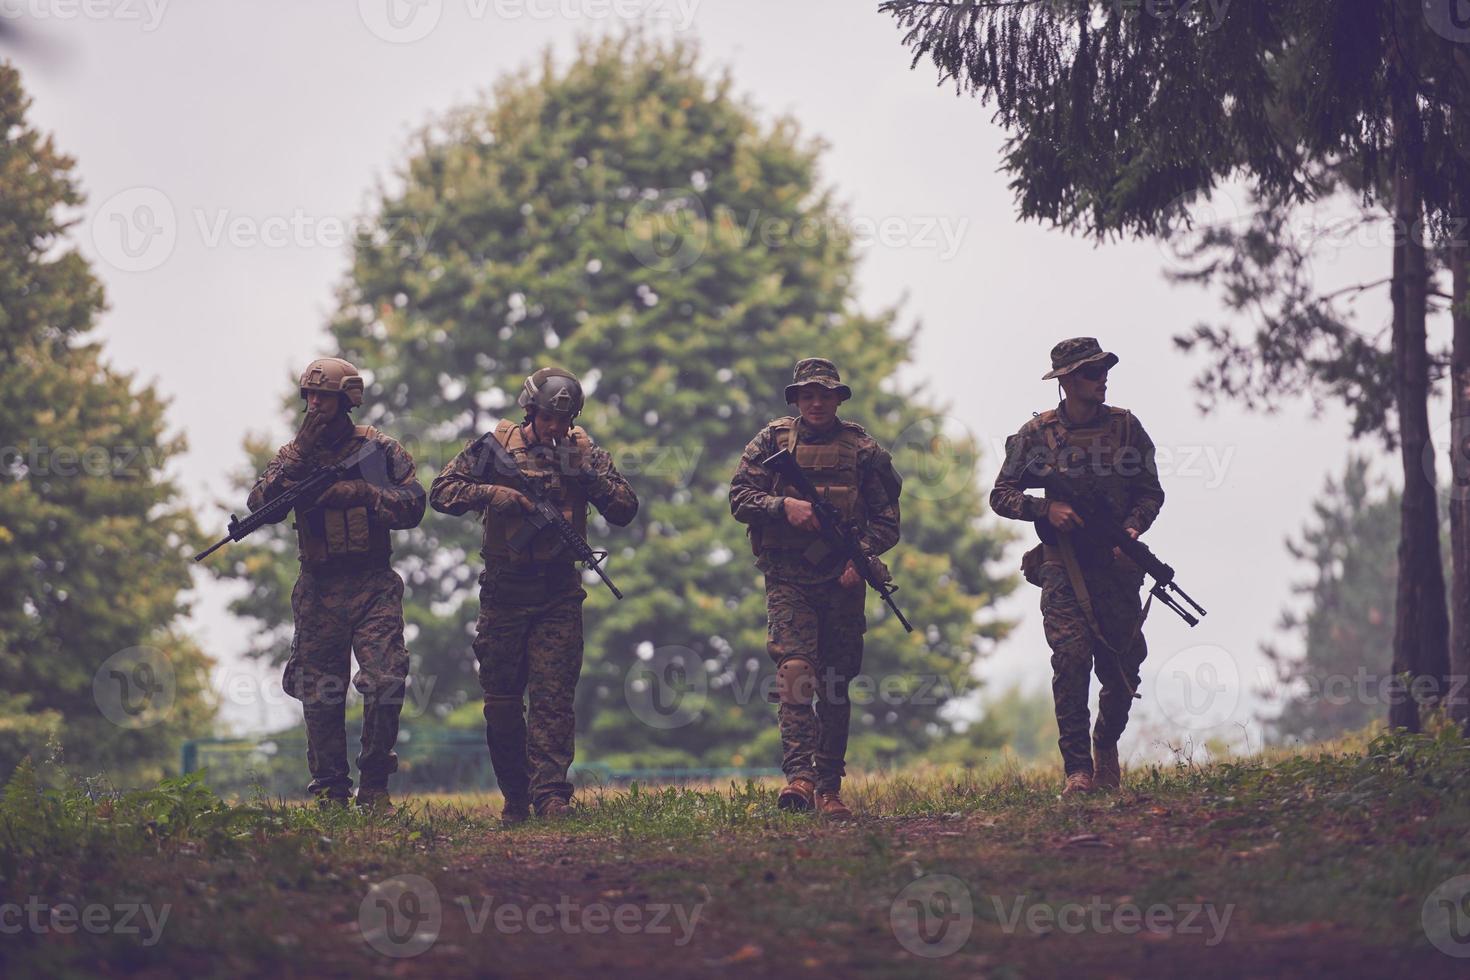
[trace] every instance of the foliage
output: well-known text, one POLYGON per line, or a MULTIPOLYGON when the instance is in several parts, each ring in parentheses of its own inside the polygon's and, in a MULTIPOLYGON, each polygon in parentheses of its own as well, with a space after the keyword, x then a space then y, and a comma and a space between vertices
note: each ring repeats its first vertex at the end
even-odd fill
POLYGON ((27 102, 15 68, 0 64, 0 200, 0 383, 0 429, 8 438, 0 463, 0 689, 5 721, 0 724, 0 772, 7 772, 50 734, 60 734, 69 759, 80 766, 156 777, 183 735, 206 726, 212 713, 203 692, 206 657, 173 627, 186 608, 181 594, 191 586, 187 557, 199 534, 167 471, 184 442, 165 433, 164 404, 155 390, 108 366, 90 332, 104 306, 102 287, 67 237, 81 197, 71 173, 73 163, 26 123, 27 102), (94 675, 111 654, 148 645, 173 668, 172 706, 156 725, 121 728, 106 719, 94 697, 94 675))
MULTIPOLYGON (((819 147, 786 118, 765 125, 732 94, 729 79, 706 77, 692 47, 628 37, 587 44, 564 70, 551 65, 499 82, 490 101, 455 111, 424 131, 372 216, 377 233, 357 250, 330 342, 370 376, 363 418, 410 445, 425 480, 470 438, 510 413, 523 376, 553 360, 580 374, 590 395, 582 423, 613 455, 642 498, 641 513, 628 530, 593 521, 593 542, 613 551, 608 568, 629 598, 616 604, 595 584, 587 604, 587 659, 578 693, 581 757, 642 764, 749 765, 775 758, 774 723, 761 683, 768 672, 762 589, 741 527, 729 517, 726 488, 740 451, 768 419, 787 413, 780 394, 796 358, 818 353, 835 358, 856 393, 843 414, 870 427, 910 477, 903 500, 904 537, 892 565, 917 633, 909 638, 872 602, 865 671, 914 691, 927 681, 940 697, 912 697, 854 712, 856 757, 877 761, 917 751, 944 733, 940 708, 971 685, 976 661, 1007 629, 990 608, 1013 584, 994 570, 1007 538, 985 522, 974 476, 979 447, 947 436, 935 403, 896 376, 911 357, 913 335, 895 331, 896 312, 862 313, 853 302, 856 258, 844 214, 818 176, 819 147), (685 671, 701 708, 681 725, 646 725, 624 699, 635 669, 663 670, 673 660, 685 671)), ((417 683, 430 683, 441 714, 479 697, 469 645, 477 605, 478 523, 430 514, 418 532, 397 537, 417 683)), ((250 580, 251 591, 235 608, 268 628, 256 652, 281 658, 288 630, 292 548, 284 536, 234 550, 225 574, 250 580)), ((258 468, 267 447, 248 446, 258 468)))

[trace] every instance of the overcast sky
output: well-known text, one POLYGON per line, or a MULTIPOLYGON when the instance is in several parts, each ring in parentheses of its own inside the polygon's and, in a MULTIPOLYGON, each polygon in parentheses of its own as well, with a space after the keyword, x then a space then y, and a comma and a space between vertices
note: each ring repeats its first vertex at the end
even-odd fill
MULTIPOLYGON (((1313 419, 1304 404, 1267 419, 1230 408, 1202 417, 1189 383, 1200 365, 1175 351, 1169 339, 1201 319, 1222 316, 1213 296, 1164 281, 1169 254, 1151 241, 1102 246, 1016 219, 989 108, 936 86, 932 68, 912 70, 894 25, 868 4, 823 0, 264 0, 184 4, 137 0, 6 0, 4 12, 23 11, 37 42, 16 57, 34 101, 31 120, 74 157, 89 202, 76 236, 107 288, 111 306, 98 333, 113 363, 155 384, 171 400, 170 419, 191 444, 178 472, 208 529, 223 527, 222 500, 247 430, 288 437, 277 408, 286 380, 326 347, 324 325, 348 262, 340 231, 365 211, 372 189, 403 157, 409 134, 433 115, 481 95, 498 75, 533 62, 548 45, 564 58, 580 35, 622 29, 631 10, 653 17, 652 30, 699 39, 711 71, 728 65, 738 86, 769 116, 788 112, 830 144, 823 172, 861 224, 882 233, 864 253, 859 295, 869 309, 905 300, 904 317, 923 324, 913 373, 986 447, 997 447, 1034 412, 1055 405, 1054 387, 1040 381, 1052 343, 1065 336, 1095 335, 1121 356, 1109 398, 1135 411, 1159 446, 1168 503, 1148 540, 1211 615, 1194 631, 1161 608, 1151 615, 1143 700, 1125 748, 1156 753, 1162 743, 1223 737, 1236 746, 1255 745, 1264 661, 1258 653, 1301 571, 1289 562, 1282 541, 1299 529, 1326 475, 1339 471, 1350 447, 1342 412, 1313 419)), ((1025 586, 1006 607, 1023 625, 982 669, 988 684, 1045 689, 1050 675, 1034 589, 1025 586)), ((240 661, 245 629, 224 611, 227 591, 202 577, 192 630, 221 664, 220 688, 232 691, 259 670, 240 661)), ((1378 279, 1390 269, 1387 242, 1324 247, 1316 269, 1326 282, 1378 279)), ((291 717, 292 708, 237 692, 223 698, 230 725, 253 730, 291 717)), ((1386 323, 1386 295, 1360 302, 1365 327, 1386 323)), ((991 453, 981 465, 987 487, 999 460, 991 453)), ((1214 208, 1228 218, 1235 205, 1225 194, 1214 208)))

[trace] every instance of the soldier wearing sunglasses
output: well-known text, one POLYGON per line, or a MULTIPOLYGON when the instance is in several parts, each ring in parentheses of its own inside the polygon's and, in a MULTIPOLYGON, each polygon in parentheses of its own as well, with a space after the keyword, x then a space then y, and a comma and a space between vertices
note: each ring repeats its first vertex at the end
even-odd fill
POLYGON ((1109 372, 1120 360, 1092 338, 1073 338, 1057 344, 1051 352, 1052 369, 1042 380, 1058 380, 1063 398, 1057 407, 1037 415, 1006 441, 1006 458, 990 498, 992 509, 1002 517, 1039 523, 1057 543, 1037 545, 1022 560, 1026 580, 1042 588, 1041 609, 1053 670, 1053 690, 1066 782, 1063 795, 1090 793, 1096 788, 1118 789, 1122 780, 1116 745, 1125 727, 1147 649, 1141 630, 1144 613, 1139 595, 1145 573, 1117 549, 1095 546, 1088 540, 1083 519, 1067 502, 1025 492, 1041 488, 1043 479, 1056 473, 1068 484, 1104 504, 1135 539, 1153 524, 1165 499, 1157 474, 1154 445, 1132 412, 1105 404, 1109 372), (1101 683, 1098 717, 1088 745, 1090 674, 1095 670, 1101 683))

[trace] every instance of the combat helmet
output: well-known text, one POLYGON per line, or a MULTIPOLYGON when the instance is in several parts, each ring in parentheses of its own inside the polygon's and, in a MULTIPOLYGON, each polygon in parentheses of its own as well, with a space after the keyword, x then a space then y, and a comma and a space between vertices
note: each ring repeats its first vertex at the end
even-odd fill
POLYGON ((301 375, 299 386, 301 396, 304 400, 308 391, 322 391, 344 395, 351 407, 359 407, 363 402, 364 382, 356 367, 344 359, 333 357, 324 357, 312 361, 301 375))
POLYGON ((584 394, 579 381, 573 373, 558 367, 545 367, 538 370, 525 379, 521 392, 517 400, 518 405, 527 411, 534 409, 574 418, 580 413, 584 405, 584 394))

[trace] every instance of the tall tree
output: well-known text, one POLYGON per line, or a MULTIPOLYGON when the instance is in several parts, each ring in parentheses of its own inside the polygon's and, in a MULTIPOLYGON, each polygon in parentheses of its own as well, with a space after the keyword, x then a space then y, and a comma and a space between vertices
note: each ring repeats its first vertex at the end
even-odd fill
POLYGON ((190 583, 187 554, 199 536, 192 517, 165 471, 184 444, 165 433, 164 404, 154 390, 107 366, 98 343, 87 339, 104 304, 103 289, 66 236, 82 198, 71 173, 73 162, 27 124, 28 100, 12 65, 0 67, 0 201, 0 428, 9 443, 0 462, 0 720, 0 770, 7 772, 25 754, 38 753, 46 740, 59 741, 69 762, 85 770, 107 769, 120 780, 155 775, 171 762, 181 737, 207 727, 213 713, 205 696, 207 659, 176 627, 190 583))
MULTIPOLYGON (((896 312, 864 313, 854 303, 855 256, 845 217, 817 176, 820 147, 786 118, 764 127, 723 78, 706 77, 691 46, 627 37, 586 44, 564 70, 551 64, 499 82, 490 101, 453 112, 425 131, 372 219, 377 233, 357 250, 329 343, 370 374, 365 419, 410 442, 425 480, 467 440, 504 414, 519 416, 513 400, 525 374, 550 361, 579 373, 590 393, 583 424, 614 456, 644 502, 632 528, 611 531, 594 520, 593 536, 613 551, 609 567, 628 599, 614 604, 599 586, 590 587, 587 660, 577 698, 583 757, 647 763, 758 764, 778 757, 763 683, 770 670, 765 648, 763 595, 741 527, 728 514, 727 484, 743 446, 769 418, 788 413, 780 394, 798 357, 820 353, 835 359, 857 395, 842 411, 891 445, 910 478, 903 499, 904 535, 894 570, 919 632, 908 637, 879 605, 871 605, 865 672, 889 684, 854 716, 855 756, 885 760, 923 747, 948 730, 940 709, 972 684, 975 662, 1007 629, 991 607, 1013 584, 993 567, 1004 551, 1005 534, 985 523, 974 476, 977 448, 932 421, 943 409, 894 377, 910 356, 913 337, 895 331, 896 312), (661 717, 630 710, 625 698, 681 671, 690 701, 661 717)), ((478 525, 433 514, 400 548, 416 674, 432 681, 440 710, 478 699, 469 644, 476 608, 478 525)), ((251 592, 237 608, 273 628, 260 651, 278 651, 287 622, 288 543, 237 550, 229 573, 250 579, 251 592)))
POLYGON ((1383 701, 1402 694, 1382 675, 1382 651, 1392 643, 1396 597, 1399 493, 1373 478, 1365 458, 1351 458, 1340 477, 1330 478, 1314 506, 1312 520, 1287 547, 1292 556, 1308 569, 1308 578, 1293 589, 1305 604, 1284 611, 1279 626, 1294 637, 1300 650, 1289 651, 1270 643, 1263 648, 1275 667, 1281 696, 1277 714, 1264 719, 1274 739, 1318 740, 1360 728, 1381 717, 1383 701))
MULTIPOLYGON (((1454 77, 1455 33, 1441 28, 1421 2, 1299 0, 1268 4, 1123 5, 1096 0, 952 0, 890 0, 880 7, 897 18, 917 61, 930 55, 943 79, 996 104, 999 122, 1014 131, 1004 153, 1021 214, 1104 237, 1120 233, 1159 235, 1180 210, 1227 178, 1243 178, 1285 205, 1311 198, 1313 174, 1346 159, 1365 172, 1364 193, 1390 200, 1403 230, 1395 241, 1393 374, 1405 484, 1394 651, 1396 669, 1441 680, 1446 672, 1447 630, 1435 514, 1433 460, 1427 419, 1428 363, 1423 330, 1426 282, 1422 235, 1453 217, 1455 189, 1470 177, 1470 162, 1454 153, 1456 111, 1464 109, 1454 77)), ((1394 723, 1417 728, 1417 711, 1411 701, 1395 710, 1394 723)))

